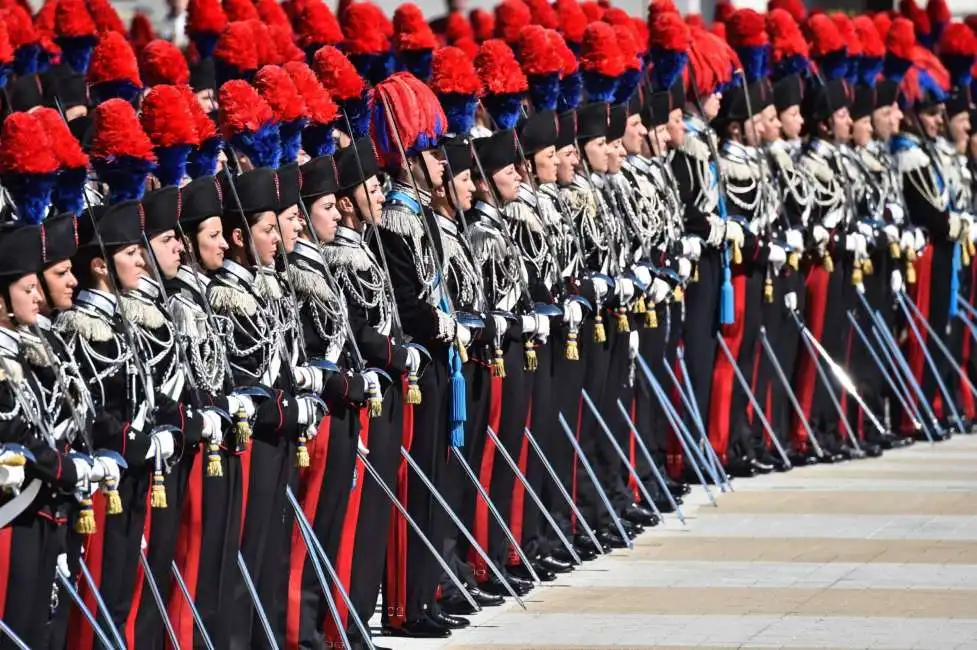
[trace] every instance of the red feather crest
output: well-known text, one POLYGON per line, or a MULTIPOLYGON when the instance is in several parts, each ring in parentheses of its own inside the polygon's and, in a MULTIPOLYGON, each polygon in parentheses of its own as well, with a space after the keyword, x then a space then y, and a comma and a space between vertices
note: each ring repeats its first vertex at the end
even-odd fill
POLYGON ((303 62, 293 61, 286 64, 282 67, 290 77, 305 103, 310 121, 315 124, 330 124, 337 118, 338 108, 318 80, 309 66, 303 62))
POLYGON ((768 13, 766 19, 767 31, 770 38, 772 49, 772 60, 776 63, 793 56, 801 56, 805 58, 809 56, 808 44, 804 39, 798 24, 788 11, 775 8, 768 13))
POLYGON ((264 125, 273 121, 274 117, 272 110, 267 103, 252 86, 242 80, 233 80, 225 83, 219 90, 219 116, 218 120, 221 133, 226 140, 239 133, 256 132, 264 125))
POLYGON ((15 50, 24 45, 36 44, 39 40, 40 36, 35 28, 30 16, 23 8, 16 4, 12 4, 3 12, 2 19, 6 24, 8 35, 11 45, 15 50))
POLYGON ((177 87, 183 97, 185 103, 192 117, 197 135, 200 142, 204 143, 218 135, 216 126, 210 116, 205 112, 194 94, 192 89, 187 85, 177 87))
POLYGON ((727 31, 727 39, 733 48, 749 47, 761 47, 770 43, 765 27, 765 17, 752 9, 739 9, 726 21, 727 31))
POLYGON ((462 50, 469 59, 472 60, 478 55, 479 46, 473 38, 464 38, 456 40, 452 45, 462 50))
POLYGON ((152 86, 163 84, 181 85, 189 83, 189 70, 186 60, 181 52, 172 42, 161 39, 156 39, 147 44, 143 49, 140 58, 142 75, 147 85, 152 86))
POLYGON ((926 71, 930 76, 945 92, 949 91, 951 84, 950 74, 934 52, 925 47, 917 45, 914 51, 914 56, 913 60, 916 66, 926 71))
POLYGON ((290 61, 306 61, 306 55, 296 44, 290 27, 278 25, 270 25, 268 29, 269 36, 276 53, 277 60, 283 63, 290 61))
POLYGON ((577 43, 581 42, 588 22, 587 16, 576 0, 557 0, 556 4, 556 8, 560 23, 559 30, 566 41, 577 43))
POLYGON ((260 17, 252 1, 253 0, 223 0, 223 8, 229 21, 235 21, 260 20, 260 17))
POLYGON ((947 4, 946 0, 928 0, 926 8, 926 12, 932 24, 944 24, 949 23, 952 19, 952 14, 947 4))
POLYGON ((807 17, 807 10, 804 4, 803 0, 769 0, 767 5, 768 9, 768 13, 776 9, 784 10, 799 24, 804 22, 807 17))
POLYGON ((557 29, 560 25, 560 19, 552 5, 546 0, 525 0, 531 12, 533 22, 548 29, 557 29))
POLYGON ((345 35, 343 46, 344 51, 350 54, 382 54, 390 51, 390 42, 389 35, 392 31, 389 21, 378 6, 370 2, 359 2, 348 6, 342 17, 343 31, 345 35))
POLYGON ((280 4, 275 0, 257 0, 255 6, 260 19, 270 27, 274 25, 287 27, 291 30, 291 24, 288 17, 280 4))
POLYGON ((588 0, 580 3, 581 8, 590 23, 602 20, 606 10, 604 6, 593 0, 588 0))
POLYGON ((356 69, 343 53, 333 46, 324 46, 315 53, 314 60, 314 68, 319 80, 334 101, 339 101, 360 98, 365 89, 365 84, 356 69))
POLYGON ((647 23, 639 17, 632 17, 631 20, 632 31, 642 52, 647 51, 648 45, 650 38, 650 32, 647 23))
POLYGON ((716 21, 709 26, 709 32, 724 42, 726 41, 726 37, 727 31, 725 23, 716 21))
POLYGON ((977 15, 972 14, 964 17, 964 23, 973 31, 977 34, 977 15))
POLYGON ((570 49, 562 35, 557 30, 548 30, 548 36, 552 47, 559 55, 561 59, 561 79, 575 73, 579 70, 579 63, 574 52, 570 49))
POLYGON ((245 21, 252 33, 253 42, 256 50, 258 61, 258 67, 266 65, 276 65, 280 62, 279 58, 278 51, 266 25, 258 19, 245 21))
POLYGON ((885 56, 885 44, 876 27, 872 19, 865 15, 861 15, 854 18, 852 22, 861 45, 861 50, 862 56, 872 58, 881 58, 885 56))
POLYGON ((148 44, 157 38, 151 22, 143 12, 138 12, 133 15, 130 25, 129 32, 129 38, 137 54, 140 55, 148 44))
POLYGON ((271 108, 276 121, 283 123, 292 122, 307 117, 308 112, 303 99, 291 78, 281 67, 271 65, 260 68, 254 78, 255 87, 271 108))
POLYGON ((880 37, 885 42, 892 24, 892 18, 888 13, 882 12, 877 12, 872 18, 872 20, 880 37))
POLYGON ((82 169, 87 167, 89 163, 88 157, 62 117, 55 109, 46 107, 36 107, 30 112, 42 127, 52 152, 57 159, 60 166, 65 169, 82 169))
POLYGON ((520 67, 512 50, 502 39, 489 39, 482 44, 474 61, 475 67, 485 92, 489 94, 507 94, 525 92, 528 87, 528 82, 520 67))
POLYGON ((672 0, 652 0, 648 6, 648 23, 651 24, 656 16, 667 13, 681 14, 672 0))
POLYGON ((398 6, 393 16, 394 36, 394 44, 397 51, 413 51, 434 50, 438 45, 438 41, 421 10, 416 4, 408 2, 398 6))
POLYGON ((155 146, 164 147, 179 145, 199 146, 200 142, 193 117, 182 92, 175 86, 163 84, 153 87, 143 98, 140 115, 140 122, 143 129, 155 146))
POLYGON ((115 81, 126 81, 138 87, 142 87, 135 53, 125 37, 117 32, 105 32, 100 37, 92 55, 86 78, 88 82, 94 84, 115 81))
POLYGON ((56 32, 56 28, 57 0, 45 0, 43 5, 34 17, 34 26, 41 36, 46 36, 53 37, 56 32))
POLYGON ((838 29, 843 41, 847 46, 847 54, 852 57, 858 56, 862 54, 860 40, 857 35, 855 28, 850 18, 844 12, 833 12, 830 17, 838 29))
POLYGON ((50 174, 58 170, 58 161, 47 140, 42 126, 30 112, 16 112, 11 114, 4 120, 0 134, 0 170, 6 173, 27 174, 50 174))
POLYGON ((846 45, 834 21, 828 16, 824 14, 817 14, 810 17, 807 23, 811 53, 815 57, 819 58, 836 51, 843 49, 846 45))
POLYGON ((188 34, 201 34, 205 33, 216 34, 222 33, 227 26, 228 20, 219 0, 189 0, 187 15, 187 24, 186 29, 188 34))
POLYGON ((83 1, 84 0, 57 0, 55 4, 55 21, 54 30, 58 37, 81 37, 94 36, 97 32, 95 23, 83 1))
POLYGON ((156 158, 153 152, 153 144, 142 128, 132 105, 123 99, 114 98, 101 103, 95 108, 93 120, 93 133, 90 154, 93 158, 108 159, 126 156, 154 163, 156 158))
POLYGON ((609 7, 603 15, 602 21, 612 25, 626 25, 630 24, 631 16, 625 11, 618 7, 609 7))
POLYGON ((962 23, 951 23, 945 29, 940 39, 938 51, 941 56, 951 56, 972 57, 977 56, 977 37, 971 29, 966 25, 962 23))
POLYGON ((523 0, 504 0, 495 7, 495 27, 496 37, 502 39, 511 45, 516 43, 523 28, 531 23, 532 19, 531 11, 523 0))
POLYGON ((518 46, 522 70, 527 76, 556 74, 560 72, 563 66, 563 62, 558 52, 553 49, 546 29, 538 25, 528 25, 521 31, 518 42, 518 46))
POLYGON ((617 41, 617 37, 612 26, 602 22, 593 22, 585 30, 580 59, 581 68, 585 70, 598 73, 610 77, 620 76, 625 71, 625 60, 617 41))
POLYGON ((0 20, 0 64, 8 65, 12 64, 14 57, 14 50, 10 41, 6 26, 0 20))
POLYGON ((478 94, 481 88, 478 75, 471 59, 459 47, 447 46, 435 50, 432 61, 432 74, 429 82, 432 89, 439 95, 455 93, 459 94, 472 95, 478 94))
POLYGON ((913 24, 910 20, 902 17, 898 17, 893 20, 887 34, 885 43, 887 51, 898 58, 906 60, 912 60, 916 43, 915 32, 913 24))
POLYGON ((229 23, 218 39, 213 54, 214 58, 222 61, 242 71, 256 70, 259 66, 259 55, 253 40, 254 32, 249 24, 241 21, 229 23))
POLYGON ((445 22, 445 37, 448 43, 452 44, 456 41, 462 39, 474 39, 474 32, 469 21, 461 12, 453 11, 447 15, 445 22))
POLYGON ((631 28, 629 25, 613 25, 612 28, 616 36, 618 45, 624 62, 626 70, 640 70, 642 65, 640 57, 641 53, 638 46, 637 41, 631 28))
POLYGON ((685 16, 685 23, 691 28, 696 28, 705 29, 706 27, 705 21, 700 13, 690 13, 685 16))
POLYGON ((328 45, 337 45, 343 41, 343 33, 338 20, 329 7, 324 2, 310 2, 301 13, 298 27, 300 44, 305 47, 328 45))
POLYGON ((102 33, 110 31, 124 34, 128 33, 121 18, 109 1, 110 0, 88 0, 88 4, 89 12, 95 22, 98 32, 102 33))
POLYGON ((399 138, 405 147, 410 148, 419 142, 436 142, 447 122, 447 118, 437 98, 429 87, 408 72, 397 72, 374 87, 374 94, 376 105, 381 108, 379 119, 384 121, 379 128, 377 120, 371 121, 371 132, 380 163, 385 167, 398 166, 403 163, 397 145, 389 146, 391 143, 378 138, 378 130, 382 133, 389 133, 388 137, 399 138))
POLYGON ((691 35, 689 27, 678 14, 667 12, 657 14, 650 25, 649 47, 676 52, 688 52, 691 40, 691 35))
POLYGON ((915 30, 920 34, 931 34, 932 28, 929 16, 926 11, 918 6, 914 0, 900 0, 899 5, 899 10, 902 15, 910 20, 914 25, 915 30))
POLYGON ((495 30, 495 19, 493 14, 483 9, 478 8, 471 11, 470 16, 470 20, 476 41, 480 44, 492 38, 495 30))
POLYGON ((714 22, 727 23, 732 17, 736 11, 736 9, 732 2, 728 0, 720 0, 715 4, 714 15, 714 22))

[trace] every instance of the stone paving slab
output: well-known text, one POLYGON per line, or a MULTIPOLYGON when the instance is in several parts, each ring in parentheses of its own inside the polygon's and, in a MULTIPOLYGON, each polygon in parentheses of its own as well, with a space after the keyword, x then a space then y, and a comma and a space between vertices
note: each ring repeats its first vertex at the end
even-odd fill
POLYGON ((770 492, 738 492, 725 498, 718 509, 702 509, 696 514, 701 515, 729 516, 734 513, 787 514, 810 513, 814 514, 899 515, 977 515, 977 501, 970 492, 936 493, 902 493, 898 499, 883 497, 876 494, 855 491, 835 492, 818 492, 802 490, 781 490, 770 492))

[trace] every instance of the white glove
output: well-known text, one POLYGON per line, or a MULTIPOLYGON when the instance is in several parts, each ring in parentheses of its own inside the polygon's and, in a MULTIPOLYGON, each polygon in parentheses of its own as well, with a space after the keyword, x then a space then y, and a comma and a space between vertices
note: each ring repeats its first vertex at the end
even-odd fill
POLYGON ((650 292, 653 304, 658 304, 666 300, 671 292, 671 287, 667 282, 659 278, 655 278, 652 283, 651 292, 650 292))
POLYGON ((726 228, 725 239, 730 242, 742 247, 745 241, 744 234, 742 227, 739 223, 730 220, 726 222, 726 228))
POLYGON ((219 415, 212 411, 205 410, 200 412, 203 419, 203 424, 201 436, 206 440, 219 439, 221 435, 223 423, 219 415))
POLYGON ((891 272, 890 281, 890 286, 891 290, 895 293, 901 293, 904 287, 904 284, 902 274, 900 270, 895 270, 891 272))
POLYGON ((175 448, 175 441, 173 435, 168 431, 162 431, 152 435, 150 446, 146 455, 146 459, 152 459, 159 453, 163 460, 168 459, 174 454, 175 448))
POLYGON ((629 279, 621 277, 616 279, 615 286, 615 292, 617 298, 621 304, 625 304, 630 301, 634 294, 635 289, 633 282, 629 279))
POLYGON ((900 243, 900 247, 904 250, 916 250, 916 238, 913 230, 907 229, 902 232, 900 243))
POLYGON ((702 242, 698 237, 686 237, 682 239, 683 255, 693 261, 697 261, 701 258, 702 242))
POLYGON ((407 356, 406 365, 409 373, 417 373, 420 367, 421 361, 421 356, 419 350, 410 346, 407 350, 407 356))
POLYGON ((859 233, 850 233, 846 239, 846 250, 853 253, 856 258, 864 258, 867 252, 867 245, 864 236, 859 233))
POLYGON ((243 410, 247 419, 252 419, 256 411, 253 400, 247 395, 227 395, 229 414, 235 416, 239 411, 243 410))
POLYGON ((890 243, 895 242, 900 242, 900 237, 899 230, 897 226, 892 224, 887 224, 889 225, 884 226, 883 231, 887 238, 890 243))
POLYGON ((823 226, 829 229, 833 229, 841 222, 843 215, 843 210, 839 208, 831 211, 827 214, 826 214, 822 220, 823 226))
POLYGON ((324 385, 324 378, 323 373, 319 368, 300 366, 298 367, 293 367, 292 371, 295 378, 296 387, 302 390, 313 392, 317 394, 322 392, 324 385))
POLYGON ((607 295, 609 287, 607 283, 604 279, 595 277, 591 280, 593 285, 596 296, 598 301, 602 301, 603 297, 607 295))
POLYGON ((118 465, 114 459, 96 456, 93 461, 88 479, 91 483, 100 483, 113 482, 118 483, 121 477, 121 473, 118 465))
POLYGON ((767 245, 769 250, 768 257, 768 262, 776 267, 778 267, 786 263, 786 252, 784 248, 776 244, 771 243, 767 245))
POLYGON ((582 322, 583 316, 581 304, 575 301, 567 301, 564 305, 563 322, 567 324, 571 330, 576 330, 582 322))
POLYGON ((857 224, 857 228, 858 232, 868 239, 873 238, 875 233, 871 225, 870 224, 860 221, 857 224))
MULTIPOLYGON (((75 457, 71 459, 75 469, 77 478, 75 487, 77 491, 88 494, 90 479, 93 469, 88 460, 75 457)), ((23 469, 23 467, 5 467, 0 467, 0 486, 5 487, 11 487, 2 478, 2 472, 6 469, 23 469)), ((20 481, 12 486, 20 486, 20 481)), ((21 472, 21 483, 23 479, 23 472, 21 472)))
POLYGON ((495 327, 496 337, 501 340, 507 330, 508 326, 508 322, 504 316, 498 315, 491 315, 493 322, 495 327))
POLYGON ((537 322, 536 337, 539 342, 544 343, 546 342, 550 333, 550 317, 537 315, 536 318, 537 322))
POLYGON ((784 297, 785 305, 789 310, 794 311, 797 309, 797 293, 792 291, 787 293, 784 297))
POLYGON ((522 334, 531 335, 536 333, 538 328, 539 322, 535 314, 529 314, 520 316, 522 327, 522 334))
POLYGON ((308 397, 296 397, 298 408, 297 423, 301 426, 307 427, 306 436, 309 440, 314 436, 316 427, 312 425, 317 425, 320 417, 318 405, 314 400, 308 397))
POLYGON ((24 466, 0 466, 0 488, 19 488, 25 480, 25 470, 24 466))
POLYGON ((630 359, 636 359, 639 353, 639 334, 635 329, 629 332, 628 349, 630 359))
POLYGON ((366 385, 368 393, 378 392, 380 389, 380 384, 378 375, 373 371, 365 371, 360 374, 366 385))
POLYGON ((977 243, 977 227, 972 227, 969 232, 969 238, 971 243, 977 243))
POLYGON ((969 212, 961 212, 960 216, 962 224, 968 228, 972 228, 974 223, 974 215, 969 212))
MULTIPOLYGON (((470 330, 467 326, 460 324, 456 324, 456 338, 463 347, 467 347, 470 343, 472 339, 472 335, 470 330)), ((502 329, 496 331, 504 331, 504 326, 502 329)), ((495 324, 498 324, 497 320, 495 324)))
POLYGON ((914 231, 915 240, 914 244, 916 252, 921 252, 925 248, 926 244, 926 238, 924 233, 922 229, 916 228, 914 231))
POLYGON ((647 288, 651 283, 651 274, 647 267, 641 266, 636 266, 633 270, 639 284, 647 288))
POLYGON ((890 203, 885 207, 889 212, 893 221, 897 224, 901 224, 904 220, 904 212, 903 208, 899 205, 894 203, 890 203))
POLYGON ((827 229, 817 223, 812 229, 812 235, 816 243, 819 247, 823 247, 828 242, 830 235, 827 229))
POLYGON ((786 242, 794 252, 801 252, 804 248, 804 242, 802 233, 798 230, 793 229, 786 231, 786 242))
POLYGON ((683 281, 687 280, 691 276, 692 270, 692 265, 689 259, 683 257, 678 259, 678 273, 683 281))
POLYGON ((949 237, 954 240, 958 238, 962 227, 962 221, 960 215, 957 213, 951 213, 949 217, 949 221, 948 225, 949 229, 949 237))

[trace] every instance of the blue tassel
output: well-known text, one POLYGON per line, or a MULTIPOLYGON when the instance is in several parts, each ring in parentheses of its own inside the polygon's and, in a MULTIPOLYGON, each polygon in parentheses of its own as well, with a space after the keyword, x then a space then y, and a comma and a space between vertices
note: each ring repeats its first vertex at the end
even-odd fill
POLYGON ((728 256, 728 252, 724 252, 723 257, 723 282, 721 290, 720 315, 720 323, 723 325, 732 325, 735 321, 734 306, 735 300, 733 288, 731 282, 731 273, 728 256))
POLYGON ((949 317, 951 321, 958 315, 959 306, 956 298, 959 294, 960 284, 960 274, 962 266, 961 258, 962 252, 962 243, 956 242, 954 246, 952 260, 952 269, 950 283, 949 317))
MULTIPOLYGON (((448 369, 451 375, 450 445, 458 449, 464 446, 465 438, 464 426, 467 418, 467 400, 466 383, 462 371, 462 361, 457 349, 453 344, 448 349, 448 369)), ((446 299, 442 297, 439 308, 450 314, 446 299)))

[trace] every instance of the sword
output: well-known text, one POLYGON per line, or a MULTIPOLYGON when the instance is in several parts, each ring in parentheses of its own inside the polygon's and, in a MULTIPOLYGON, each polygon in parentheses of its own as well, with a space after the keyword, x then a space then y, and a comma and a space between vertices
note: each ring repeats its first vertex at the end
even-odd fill
POLYGON ((279 646, 266 613, 263 607, 242 553, 238 550, 237 557, 237 563, 246 587, 259 618, 259 621, 269 643, 269 646, 274 650, 279 650, 279 646))
POLYGON ((205 626, 201 615, 189 592, 188 588, 183 577, 179 571, 175 561, 171 561, 171 571, 183 596, 190 608, 191 614, 200 633, 207 650, 215 650, 212 640, 205 626))
POLYGON ((146 582, 149 587, 152 597, 159 612, 166 632, 173 646, 176 650, 180 650, 180 645, 176 634, 168 615, 167 609, 163 600, 161 592, 153 574, 144 550, 140 549, 139 560, 142 567, 146 582))
POLYGON ((911 299, 905 298, 906 303, 920 319, 932 340, 936 343, 938 348, 948 361, 953 369, 959 374, 961 379, 966 383, 968 389, 977 397, 977 390, 967 375, 956 361, 952 354, 941 339, 936 333, 928 321, 922 317, 922 313, 911 299))
MULTIPOLYGON (((86 606, 81 596, 72 584, 68 576, 59 567, 56 571, 57 579, 65 589, 79 610, 92 628, 94 633, 105 648, 109 648, 113 647, 112 643, 102 628, 98 624, 95 616, 86 606)), ((113 637, 119 640, 118 650, 126 650, 126 646, 121 640, 118 630, 110 617, 106 621, 113 632, 113 637)), ((96 594, 96 590, 93 586, 92 591, 96 594)), ((29 650, 29 646, 23 645, 29 650)))
MULTIPOLYGON (((96 606, 108 623, 114 640, 120 650, 126 650, 126 645, 117 627, 113 624, 111 614, 106 605, 94 578, 91 573, 83 557, 79 557, 79 564, 80 570, 95 598, 96 602, 96 606)), ((83 605, 79 605, 83 608, 83 614, 88 610, 83 605)), ((59 567, 58 572, 60 577, 61 570, 59 567)), ((67 580, 68 576, 64 575, 64 579, 67 580)), ((107 643, 105 647, 110 647, 107 643)))
POLYGON ((6 636, 21 650, 31 650, 30 646, 25 643, 1 618, 0 620, 0 631, 6 636))
MULTIPOLYGON (((697 449, 704 449, 709 462, 705 464, 705 458, 703 462, 706 467, 711 467, 711 475, 716 479, 721 478, 720 487, 722 492, 735 491, 715 451, 709 441, 705 426, 705 422, 695 396, 689 372, 686 364, 684 343, 677 350, 677 356, 682 374, 682 379, 686 386, 686 391, 699 431, 701 439, 700 445, 692 445, 697 449)), ((665 367, 673 377, 674 382, 674 373, 669 365, 665 367)))

